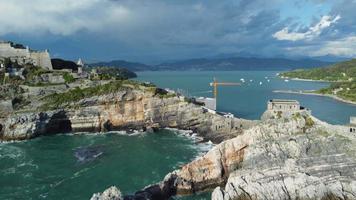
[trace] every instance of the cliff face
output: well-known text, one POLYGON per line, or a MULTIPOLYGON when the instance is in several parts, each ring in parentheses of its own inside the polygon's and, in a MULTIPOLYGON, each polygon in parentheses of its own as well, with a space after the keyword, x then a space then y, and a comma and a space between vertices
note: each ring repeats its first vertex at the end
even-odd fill
MULTIPOLYGON (((223 142, 211 149, 208 153, 177 170, 167 175, 154 191, 164 197, 175 195, 185 195, 210 189, 214 189, 212 200, 226 200, 247 199, 251 200, 264 199, 356 199, 356 136, 348 134, 347 127, 328 125, 305 113, 301 113, 293 117, 276 119, 267 119, 232 139, 223 142)), ((137 193, 139 195, 145 194, 153 197, 151 186, 137 193)))
POLYGON ((293 119, 280 119, 268 120, 248 130, 243 134, 219 144, 204 156, 188 164, 173 174, 177 174, 177 194, 186 194, 217 186, 212 195, 213 200, 256 199, 356 199, 356 147, 356 137, 348 133, 346 128, 327 126, 322 122, 312 117, 314 124, 310 126, 308 116, 301 116, 293 119))
POLYGON ((32 138, 37 136, 56 133, 77 132, 100 132, 118 130, 124 130, 128 131, 137 130, 143 130, 168 127, 182 129, 188 129, 197 132, 206 138, 219 142, 227 138, 231 138, 241 133, 243 128, 248 128, 257 122, 234 118, 229 118, 205 112, 201 107, 187 102, 178 97, 161 97, 151 92, 133 89, 127 89, 115 93, 83 99, 78 102, 73 102, 69 109, 37 113, 25 113, 13 115, 1 121, 0 138, 4 140, 16 140, 32 138))

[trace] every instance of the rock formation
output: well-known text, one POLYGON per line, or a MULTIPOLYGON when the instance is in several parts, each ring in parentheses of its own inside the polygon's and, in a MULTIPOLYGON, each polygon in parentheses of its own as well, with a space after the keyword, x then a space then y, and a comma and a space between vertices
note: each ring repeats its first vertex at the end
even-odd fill
POLYGON ((162 188, 171 188, 168 194, 185 195, 210 189, 214 189, 212 200, 260 199, 356 199, 356 136, 348 134, 347 127, 328 125, 304 112, 286 117, 277 118, 273 117, 258 124, 232 139, 227 140, 216 146, 205 155, 184 166, 180 169, 168 174, 162 182, 156 185, 158 194, 166 194, 162 188))
POLYGON ((72 103, 65 109, 35 113, 25 113, 15 114, 0 120, 3 129, 0 133, 0 139, 7 140, 18 140, 32 138, 37 136, 56 133, 77 132, 103 132, 117 130, 133 131, 134 130, 144 130, 154 128, 164 128, 168 127, 195 131, 208 140, 213 140, 219 142, 227 138, 231 138, 241 133, 243 128, 248 128, 257 123, 256 121, 247 120, 235 118, 230 118, 206 112, 200 106, 189 103, 183 99, 178 97, 161 97, 153 92, 136 89, 126 89, 117 92, 104 95, 85 98, 77 102, 72 103))
POLYGON ((98 193, 94 194, 93 195, 90 200, 123 200, 121 193, 115 186, 113 186, 107 189, 102 193, 98 193))

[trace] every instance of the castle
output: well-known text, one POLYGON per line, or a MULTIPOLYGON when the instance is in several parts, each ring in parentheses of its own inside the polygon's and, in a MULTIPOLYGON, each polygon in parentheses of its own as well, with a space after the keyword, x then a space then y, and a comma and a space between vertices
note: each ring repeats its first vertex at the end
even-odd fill
POLYGON ((29 49, 29 47, 23 47, 25 46, 19 44, 15 44, 11 42, 4 41, 0 41, 0 59, 9 58, 12 62, 16 62, 20 65, 27 64, 32 64, 36 66, 39 66, 47 70, 52 70, 53 68, 51 63, 51 59, 48 51, 47 50, 43 51, 37 51, 29 49))

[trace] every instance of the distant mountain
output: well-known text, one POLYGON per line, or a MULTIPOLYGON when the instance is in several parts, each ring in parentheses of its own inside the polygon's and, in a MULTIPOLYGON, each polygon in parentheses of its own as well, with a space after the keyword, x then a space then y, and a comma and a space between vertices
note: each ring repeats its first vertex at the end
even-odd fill
POLYGON ((311 59, 298 59, 274 58, 241 57, 220 57, 218 58, 205 58, 191 59, 176 61, 166 62, 161 64, 155 65, 148 65, 140 63, 124 61, 125 60, 117 60, 106 62, 99 62, 90 64, 90 66, 100 66, 119 67, 128 69, 132 71, 146 71, 169 70, 175 71, 182 70, 210 71, 219 70, 227 71, 238 70, 289 70, 301 68, 311 68, 324 66, 332 64, 332 62, 327 62, 311 59))
POLYGON ((95 67, 99 66, 116 67, 125 68, 132 71, 148 71, 155 70, 155 68, 149 65, 143 64, 142 63, 130 62, 122 60, 112 60, 114 61, 104 62, 100 62, 89 64, 91 66, 95 67))
POLYGON ((330 65, 333 62, 327 62, 311 59, 305 59, 295 60, 283 58, 267 58, 245 57, 232 57, 228 58, 205 58, 184 60, 180 61, 163 63, 155 66, 156 70, 195 70, 199 71, 216 70, 289 70, 301 68, 312 68, 330 65))
POLYGON ((323 56, 313 57, 313 59, 329 62, 340 62, 350 60, 353 58, 347 57, 343 57, 331 55, 325 55, 323 56))

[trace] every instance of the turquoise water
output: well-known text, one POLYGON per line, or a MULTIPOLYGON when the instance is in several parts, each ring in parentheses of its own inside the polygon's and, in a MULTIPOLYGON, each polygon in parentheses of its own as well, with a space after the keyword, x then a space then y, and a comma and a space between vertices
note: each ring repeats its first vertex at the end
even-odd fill
MULTIPOLYGON (((93 193, 102 191, 112 185, 118 186, 124 194, 132 193, 150 184, 158 182, 168 173, 193 159, 203 151, 203 144, 198 145, 190 138, 185 137, 168 130, 163 130, 153 134, 121 135, 116 133, 104 134, 70 135, 57 135, 37 138, 29 141, 10 143, 0 143, 0 200, 15 199, 68 199, 72 200, 81 199, 89 199, 93 193)), ((290 98, 299 100, 303 105, 312 109, 314 115, 325 121, 338 124, 347 123, 350 115, 356 115, 356 106, 342 103, 326 97, 283 94, 272 93, 273 90, 297 89, 317 89, 327 86, 327 83, 306 82, 294 81, 286 82, 275 77, 276 72, 248 71, 237 71, 233 72, 141 72, 138 79, 153 82, 162 87, 180 88, 195 96, 213 96, 209 84, 214 76, 220 81, 231 81, 238 82, 242 77, 247 81, 241 86, 219 87, 218 110, 231 112, 240 117, 251 119, 258 119, 266 107, 266 100, 273 98, 290 98), (268 83, 266 77, 271 81, 268 83)), ((210 192, 193 196, 175 198, 181 200, 197 200, 210 199, 210 192)))
POLYGON ((320 119, 333 124, 345 124, 349 123, 349 117, 356 114, 356 106, 349 104, 340 102, 328 97, 315 96, 292 94, 273 93, 274 90, 306 90, 319 89, 328 86, 328 83, 319 82, 293 81, 286 82, 276 76, 277 71, 213 71, 209 72, 189 71, 184 71, 180 72, 174 71, 168 71, 164 72, 139 72, 137 80, 150 81, 165 89, 165 87, 175 89, 179 88, 184 90, 192 96, 201 96, 212 97, 212 89, 209 84, 215 76, 219 82, 240 82, 241 77, 247 81, 240 86, 227 86, 219 87, 218 92, 218 110, 232 113, 239 117, 250 119, 259 119, 261 115, 266 109, 266 103, 269 99, 276 98, 296 99, 304 106, 311 109, 313 114, 320 119), (268 78, 271 82, 266 82, 268 78))
MULTIPOLYGON (((132 193, 150 184, 160 181, 168 173, 197 156, 202 151, 190 138, 184 137, 167 130, 163 130, 156 133, 131 136, 117 134, 85 135, 58 135, 38 138, 24 142, 8 143, 0 143, 0 199, 69 199, 73 200, 80 199, 89 199, 93 193, 102 191, 112 185, 118 186, 124 194, 132 193), (79 161, 75 155, 79 148, 95 155, 79 161)), ((209 194, 202 194, 189 199, 203 199, 209 194)))

